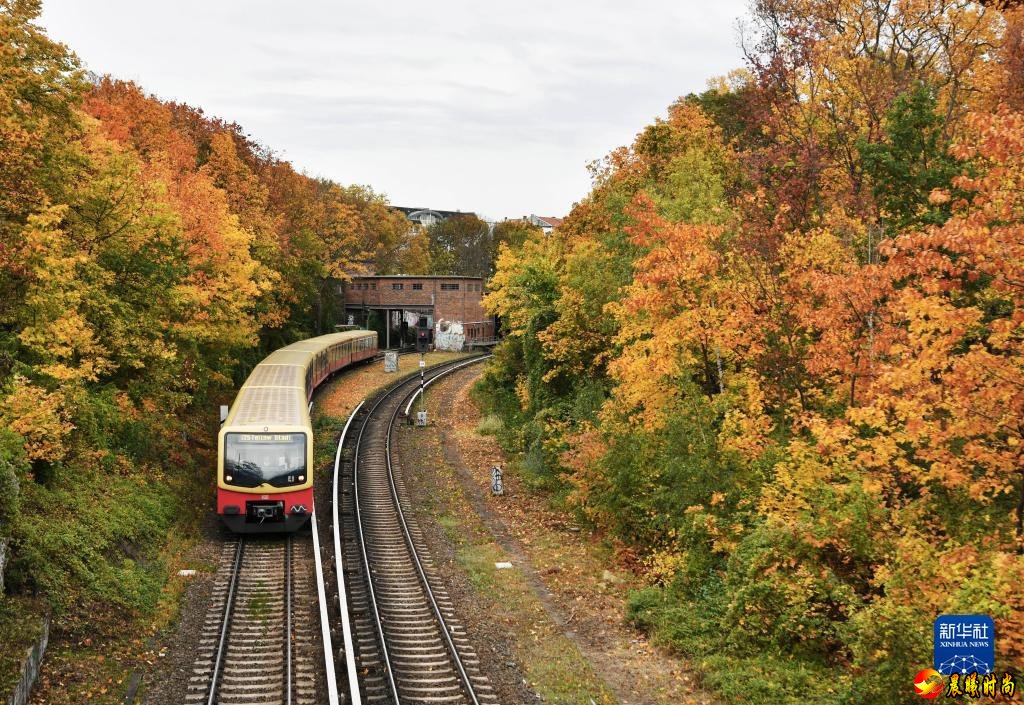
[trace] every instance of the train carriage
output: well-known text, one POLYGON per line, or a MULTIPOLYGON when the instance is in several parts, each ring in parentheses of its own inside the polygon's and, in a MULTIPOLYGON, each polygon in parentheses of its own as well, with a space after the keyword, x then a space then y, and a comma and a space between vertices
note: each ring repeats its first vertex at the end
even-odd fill
POLYGON ((312 509, 313 485, 313 437, 307 405, 317 386, 337 371, 353 363, 373 356, 377 350, 377 333, 370 331, 350 331, 321 336, 298 342, 275 351, 255 367, 240 390, 220 430, 218 438, 218 468, 217 513, 230 529, 239 533, 291 532, 301 528, 309 519, 312 509))

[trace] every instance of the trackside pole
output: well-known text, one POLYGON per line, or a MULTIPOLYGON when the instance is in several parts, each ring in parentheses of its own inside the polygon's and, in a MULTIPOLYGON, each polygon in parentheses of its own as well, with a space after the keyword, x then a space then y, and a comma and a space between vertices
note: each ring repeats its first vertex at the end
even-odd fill
POLYGON ((427 413, 425 407, 425 400, 424 396, 425 386, 425 360, 424 353, 421 353, 419 364, 420 372, 420 410, 417 414, 416 426, 427 426, 427 413))

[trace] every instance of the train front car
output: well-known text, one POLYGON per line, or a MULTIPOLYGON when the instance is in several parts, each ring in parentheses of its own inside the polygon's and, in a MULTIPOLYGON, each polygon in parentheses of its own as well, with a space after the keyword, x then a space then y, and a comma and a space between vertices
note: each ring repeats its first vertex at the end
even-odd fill
POLYGON ((284 355, 279 351, 257 366, 239 393, 226 421, 219 434, 217 512, 230 529, 239 533, 288 532, 301 528, 308 520, 312 505, 312 438, 305 399, 305 364, 297 364, 304 356, 284 355))
POLYGON ((271 533, 296 531, 307 523, 312 512, 313 482, 313 437, 307 404, 316 386, 335 372, 357 360, 372 356, 376 349, 376 334, 363 332, 349 332, 322 336, 290 345, 275 352, 254 368, 239 393, 219 434, 217 512, 228 528, 237 533, 271 533))

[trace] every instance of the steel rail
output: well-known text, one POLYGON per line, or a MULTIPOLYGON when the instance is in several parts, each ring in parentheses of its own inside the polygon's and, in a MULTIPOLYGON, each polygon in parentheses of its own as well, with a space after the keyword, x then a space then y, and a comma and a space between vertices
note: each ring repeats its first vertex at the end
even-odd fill
MULTIPOLYGON (((336 679, 335 663, 328 616, 320 546, 314 502, 311 521, 313 539, 320 619, 328 694, 328 705, 340 705, 339 696, 336 679)), ((356 699, 355 703, 360 703, 356 699)))
POLYGON ((285 701, 286 705, 292 705, 292 569, 293 547, 292 537, 289 533, 286 539, 285 552, 285 598, 286 620, 285 645, 286 655, 286 674, 285 701))
MULTIPOLYGON (((418 381, 417 376, 411 375, 396 382, 375 399, 358 429, 353 456, 353 496, 355 507, 355 524, 370 605, 377 638, 379 642, 389 689, 395 705, 400 705, 400 698, 377 600, 363 528, 362 511, 358 490, 359 472, 359 451, 371 417, 384 402, 391 398, 403 387, 418 381)), ((343 431, 336 455, 333 512, 334 521, 335 549, 339 587, 344 585, 344 575, 341 571, 340 523, 338 517, 339 491, 338 472, 342 444, 357 413, 365 404, 365 399, 353 411, 343 431)), ((435 372, 430 381, 462 367, 482 360, 490 356, 480 356, 467 363, 460 360, 436 366, 430 372, 435 372)), ((457 665, 474 703, 478 703, 459 658, 457 665)), ((439 625, 450 645, 451 641, 445 622, 441 618, 439 625)), ((351 668, 355 669, 353 649, 346 648, 347 654, 352 654, 351 668)), ((358 693, 358 679, 350 688, 353 694, 358 693)), ((343 604, 341 611, 343 618, 347 618, 347 604, 343 604)), ((395 413, 402 407, 399 401, 395 413)), ((387 429, 390 437, 391 423, 387 429)), ((422 569, 416 556, 417 566, 422 569)), ((436 601, 433 606, 437 615, 436 601)), ((415 548, 411 551, 415 557, 415 548)), ((351 640, 351 631, 347 637, 351 640)), ((404 516, 402 522, 405 527, 404 516)))
POLYGON ((214 705, 217 691, 218 680, 223 660, 231 618, 236 589, 238 583, 244 547, 244 538, 239 538, 230 580, 228 593, 225 603, 222 626, 217 651, 215 655, 213 672, 211 678, 207 704, 214 705))
POLYGON ((422 389, 417 389, 412 395, 407 404, 404 412, 405 416, 409 415, 412 405, 420 394, 423 391, 437 380, 446 375, 473 364, 475 364, 494 356, 492 355, 484 355, 473 359, 467 362, 463 362, 431 378, 425 382, 422 389))
MULTIPOLYGON (((385 439, 385 458, 388 477, 392 498, 403 532, 406 544, 413 559, 419 578, 450 653, 454 664, 464 685, 467 694, 474 705, 480 705, 475 690, 452 638, 450 630, 439 607, 413 541, 398 494, 394 476, 391 454, 391 438, 401 405, 400 401, 389 421, 385 439)), ((430 379, 430 384, 469 365, 481 362, 491 356, 482 356, 471 361, 443 370, 430 379)), ((417 389, 412 394, 413 399, 422 391, 417 389)))
MULTIPOLYGON (((370 607, 371 608, 387 676, 387 680, 395 705, 400 705, 400 699, 391 661, 383 625, 377 603, 377 598, 364 536, 358 486, 359 454, 364 434, 369 424, 369 420, 377 409, 403 387, 418 380, 415 376, 411 376, 398 381, 383 393, 374 401, 358 431, 353 457, 353 495, 355 506, 355 518, 360 552, 362 556, 370 607)), ((447 365, 440 365, 433 370, 443 375, 447 369, 447 365)), ((442 620, 441 631, 448 631, 442 620)), ((398 409, 402 405, 399 401, 398 409)), ((461 671, 461 661, 459 665, 461 671)))
POLYGON ((361 705, 362 703, 358 680, 358 672, 355 660, 354 645, 348 607, 347 590, 344 577, 339 515, 340 493, 339 473, 342 448, 351 425, 356 415, 366 402, 360 401, 349 417, 342 431, 337 447, 333 473, 332 502, 333 537, 335 560, 335 570, 337 578, 339 609, 342 622, 342 630, 347 673, 349 681, 350 701, 354 705, 361 705))
POLYGON ((355 505, 355 521, 360 549, 363 560, 370 605, 373 615, 388 682, 393 699, 395 705, 400 705, 397 683, 395 682, 394 675, 382 622, 378 608, 375 590, 362 526, 361 511, 358 488, 359 453, 364 433, 368 425, 368 421, 376 409, 388 398, 389 394, 385 393, 374 404, 360 428, 356 440, 353 462, 353 493, 355 505))

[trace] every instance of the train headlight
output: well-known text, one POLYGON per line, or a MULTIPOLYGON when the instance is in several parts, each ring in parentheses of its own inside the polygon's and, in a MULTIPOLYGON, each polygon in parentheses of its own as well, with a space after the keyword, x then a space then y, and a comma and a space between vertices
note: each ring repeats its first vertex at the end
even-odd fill
POLYGON ((300 482, 304 482, 305 480, 305 476, 303 475, 299 475, 298 477, 298 481, 300 482))
POLYGON ((225 481, 228 482, 234 481, 233 480, 233 476, 229 475, 226 475, 225 477, 225 481))

